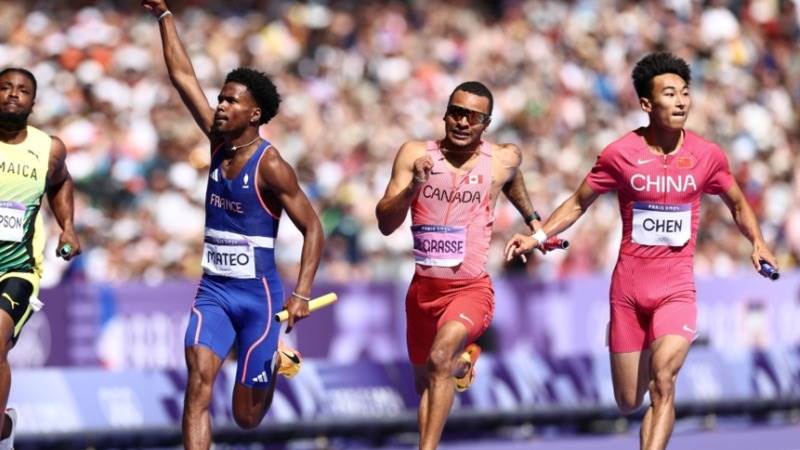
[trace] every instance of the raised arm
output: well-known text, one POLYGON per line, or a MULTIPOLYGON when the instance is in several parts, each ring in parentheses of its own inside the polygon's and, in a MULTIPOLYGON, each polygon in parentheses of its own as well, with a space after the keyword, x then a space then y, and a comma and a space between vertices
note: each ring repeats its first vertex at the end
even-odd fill
POLYGON ((169 10, 165 0, 141 0, 142 6, 153 14, 158 19, 164 57, 171 82, 178 92, 182 100, 194 118, 196 122, 205 134, 209 135, 213 119, 213 111, 198 81, 187 53, 178 35, 174 18, 169 10))
POLYGON ((425 145, 421 142, 412 141, 406 143, 399 149, 393 165, 392 175, 384 195, 376 207, 376 215, 381 233, 385 235, 391 234, 402 224, 406 217, 411 204, 418 193, 421 185, 427 181, 433 166, 432 158, 426 154, 425 145))
POLYGON ((291 330, 295 322, 305 317, 309 314, 307 301, 302 299, 310 296, 312 284, 321 258, 324 242, 322 226, 316 213, 307 197, 300 187, 294 169, 273 149, 268 149, 259 167, 259 176, 264 188, 275 195, 289 217, 304 237, 299 274, 295 288, 284 305, 289 313, 287 332, 291 330))
POLYGON ((732 216, 740 231, 753 245, 753 249, 751 255, 751 261, 756 271, 760 270, 760 261, 764 260, 777 268, 777 261, 769 249, 764 241, 757 218, 737 183, 733 182, 727 190, 719 195, 723 200, 731 212, 732 216))
POLYGON ((52 137, 52 140, 46 184, 46 191, 50 207, 62 231, 60 235, 56 254, 67 260, 81 253, 80 243, 74 229, 74 203, 73 198, 74 186, 66 165, 66 149, 64 144, 58 137, 52 137), (65 254, 59 254, 59 250, 67 244, 71 247, 70 251, 65 254))
MULTIPOLYGON (((586 211, 589 207, 597 198, 599 194, 596 194, 585 180, 575 193, 574 193, 559 206, 545 222, 537 233, 543 233, 542 240, 547 236, 551 236, 563 232, 575 223, 586 211)), ((541 241, 531 236, 516 234, 507 242, 506 249, 507 260, 514 257, 531 251, 539 246, 541 241)))

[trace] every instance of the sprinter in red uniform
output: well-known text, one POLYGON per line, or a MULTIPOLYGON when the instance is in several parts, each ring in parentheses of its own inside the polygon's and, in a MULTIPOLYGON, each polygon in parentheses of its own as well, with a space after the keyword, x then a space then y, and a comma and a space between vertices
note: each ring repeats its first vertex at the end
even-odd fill
POLYGON ((480 82, 467 82, 458 86, 451 95, 445 116, 446 137, 439 141, 408 141, 400 148, 394 162, 392 176, 384 196, 377 206, 376 212, 381 232, 388 236, 403 223, 411 209, 416 271, 406 299, 408 352, 414 368, 416 389, 421 396, 419 411, 420 449, 433 449, 437 446, 454 398, 454 389, 465 390, 472 381, 474 365, 480 350, 473 342, 487 330, 494 312, 494 290, 485 268, 494 219, 494 207, 501 190, 522 214, 532 229, 538 229, 539 224, 519 172, 521 153, 517 145, 496 145, 482 140, 482 135, 489 123, 492 109, 492 94, 480 82))
POLYGON ((628 414, 640 407, 645 392, 649 390, 651 401, 641 427, 641 449, 665 449, 674 423, 674 396, 676 379, 696 332, 696 311, 693 261, 699 218, 700 199, 704 193, 722 196, 742 234, 753 243, 751 260, 758 271, 762 259, 775 266, 775 259, 764 242, 757 219, 731 174, 725 154, 718 145, 684 129, 691 104, 689 93, 690 70, 685 61, 668 53, 653 53, 639 61, 631 74, 641 107, 649 116, 649 126, 628 133, 602 151, 593 168, 577 191, 563 203, 533 236, 515 235, 508 243, 506 249, 509 258, 530 251, 551 235, 567 230, 602 193, 617 191, 623 228, 622 242, 610 289, 610 346, 612 375, 616 400, 621 411, 628 414))

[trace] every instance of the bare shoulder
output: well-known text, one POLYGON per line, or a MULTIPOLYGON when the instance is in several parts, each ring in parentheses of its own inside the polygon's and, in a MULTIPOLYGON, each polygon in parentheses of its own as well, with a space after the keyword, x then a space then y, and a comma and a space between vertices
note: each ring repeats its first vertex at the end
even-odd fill
POLYGON ((265 188, 277 194, 296 192, 299 189, 297 177, 295 172, 291 165, 283 159, 278 150, 273 146, 269 146, 263 153, 258 161, 259 186, 265 188))
POLYGON ((515 144, 506 143, 504 144, 494 144, 493 152, 494 158, 505 167, 519 167, 522 161, 522 153, 520 148, 515 144))
POLYGON ((398 152, 398 158, 406 158, 414 160, 425 155, 427 151, 427 143, 424 141, 412 140, 403 143, 398 152))
POLYGON ((50 159, 62 159, 66 157, 66 147, 64 143, 61 139, 56 136, 50 135, 51 140, 50 159))
POLYGON ((287 170, 287 169, 293 171, 292 167, 283 159, 278 149, 271 145, 265 149, 263 154, 260 159, 259 170, 264 171, 272 175, 287 170))

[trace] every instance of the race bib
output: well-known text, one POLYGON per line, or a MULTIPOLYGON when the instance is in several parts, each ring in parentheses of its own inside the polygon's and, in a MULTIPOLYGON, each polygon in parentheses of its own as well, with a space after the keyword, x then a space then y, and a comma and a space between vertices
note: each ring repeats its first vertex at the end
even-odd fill
POLYGON ((202 266, 206 274, 224 276, 233 278, 248 279, 256 278, 254 247, 245 239, 234 239, 214 238, 206 236, 203 253, 202 266))
POLYGON ((414 242, 414 254, 416 263, 429 266, 444 267, 453 267, 462 263, 466 252, 466 227, 462 226, 418 225, 411 226, 414 242))
POLYGON ((633 242, 642 245, 679 247, 685 245, 691 237, 691 204, 665 204, 642 202, 635 202, 633 208, 633 225, 632 236, 633 242))
POLYGON ((22 242, 24 235, 24 219, 26 208, 22 203, 11 201, 0 201, 0 241, 22 242))

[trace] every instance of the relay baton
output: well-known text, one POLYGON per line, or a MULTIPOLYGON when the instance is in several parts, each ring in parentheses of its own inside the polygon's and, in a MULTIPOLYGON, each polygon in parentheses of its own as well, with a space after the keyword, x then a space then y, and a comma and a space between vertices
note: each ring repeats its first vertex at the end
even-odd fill
POLYGON ((542 248, 546 251, 550 251, 558 249, 567 249, 570 245, 568 240, 561 239, 555 236, 550 237, 540 244, 542 248))
MULTIPOLYGON (((308 302, 309 310, 311 313, 319 309, 330 305, 337 301, 338 297, 336 293, 331 292, 321 296, 313 299, 308 302)), ((283 322, 289 319, 289 315, 288 311, 284 309, 274 315, 274 319, 278 322, 283 322)))
POLYGON ((767 262, 762 260, 760 263, 760 268, 759 273, 763 276, 770 279, 770 280, 774 281, 779 279, 780 275, 779 271, 773 266, 767 262))
POLYGON ((72 250, 72 246, 71 245, 67 243, 59 249, 59 253, 58 251, 60 257, 64 258, 68 256, 72 250))

